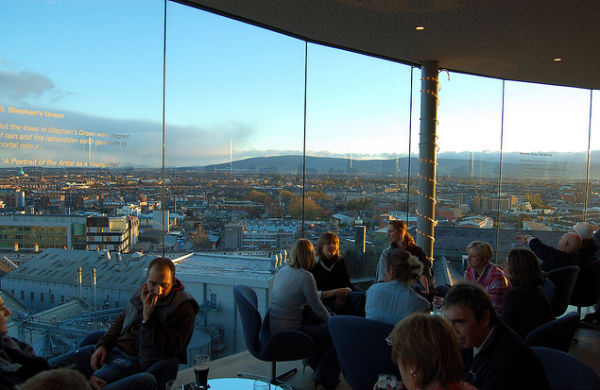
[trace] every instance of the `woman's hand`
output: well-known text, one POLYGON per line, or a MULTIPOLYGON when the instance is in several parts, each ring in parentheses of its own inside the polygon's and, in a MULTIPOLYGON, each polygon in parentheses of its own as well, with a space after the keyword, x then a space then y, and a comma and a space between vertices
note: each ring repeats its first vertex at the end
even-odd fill
POLYGON ((340 288, 333 290, 336 298, 342 297, 346 298, 350 293, 352 291, 350 288, 346 287, 342 288, 340 288))

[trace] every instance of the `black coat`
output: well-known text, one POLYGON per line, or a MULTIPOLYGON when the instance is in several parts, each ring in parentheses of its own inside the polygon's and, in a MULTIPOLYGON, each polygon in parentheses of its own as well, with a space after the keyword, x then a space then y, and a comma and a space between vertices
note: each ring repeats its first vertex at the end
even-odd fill
POLYGON ((541 269, 547 272, 559 268, 567 266, 582 266, 589 259, 581 257, 578 253, 568 253, 542 243, 538 238, 534 238, 529 243, 530 248, 542 262, 541 269))
POLYGON ((523 338, 531 331, 539 326, 548 322, 554 319, 553 312, 549 301, 543 288, 539 286, 529 287, 528 288, 515 285, 504 293, 503 300, 501 317, 511 328, 523 338))
POLYGON ((473 349, 466 349, 461 351, 467 372, 465 380, 480 390, 504 390, 508 389, 515 390, 521 389, 526 390, 548 390, 550 387, 543 367, 532 349, 522 340, 520 336, 507 326, 502 320, 498 320, 492 334, 478 354, 473 358, 473 349))

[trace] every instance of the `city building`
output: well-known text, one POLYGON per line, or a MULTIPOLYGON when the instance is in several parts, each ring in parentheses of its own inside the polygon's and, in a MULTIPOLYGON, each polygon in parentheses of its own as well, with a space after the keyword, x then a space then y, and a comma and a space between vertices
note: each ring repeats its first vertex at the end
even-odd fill
POLYGON ((106 250, 127 253, 131 251, 137 242, 139 234, 138 227, 139 225, 138 218, 134 216, 115 216, 96 215, 87 217, 86 222, 86 241, 87 249, 92 251, 101 250, 106 250))
POLYGON ((14 214, 10 215, 0 215, 0 249, 12 249, 17 243, 20 250, 34 250, 37 243, 37 250, 41 251, 48 248, 85 249, 86 243, 86 216, 76 215, 45 215, 14 214))
POLYGON ((244 226, 240 223, 236 223, 234 224, 229 224, 224 226, 218 243, 218 250, 237 250, 242 248, 242 237, 244 226))

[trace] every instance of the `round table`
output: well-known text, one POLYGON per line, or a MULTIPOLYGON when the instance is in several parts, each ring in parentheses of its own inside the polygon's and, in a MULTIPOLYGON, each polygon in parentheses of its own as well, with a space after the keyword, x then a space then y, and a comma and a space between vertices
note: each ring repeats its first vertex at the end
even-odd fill
MULTIPOLYGON (((267 382, 251 379, 243 378, 239 378, 227 378, 209 379, 207 383, 211 386, 209 390, 253 390, 255 381, 265 383, 267 382)), ((289 385, 276 385, 270 384, 270 390, 290 390, 293 388, 289 385)))

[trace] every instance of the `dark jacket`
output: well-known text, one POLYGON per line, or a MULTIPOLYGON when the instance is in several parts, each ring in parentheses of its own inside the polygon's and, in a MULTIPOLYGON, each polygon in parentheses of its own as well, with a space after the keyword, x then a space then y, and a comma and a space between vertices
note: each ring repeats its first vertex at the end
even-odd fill
POLYGON ((158 301, 156 307, 149 320, 142 324, 142 317, 143 305, 141 299, 141 287, 134 292, 124 311, 113 323, 107 332, 97 343, 96 347, 103 345, 108 349, 116 346, 128 354, 138 357, 140 367, 144 370, 160 359, 178 356, 180 363, 187 363, 187 356, 186 349, 192 334, 195 317, 199 310, 199 305, 193 297, 185 291, 181 282, 176 278, 172 290, 168 296, 158 301))
POLYGON ((521 389, 526 390, 545 390, 550 388, 543 366, 531 348, 525 344, 521 337, 508 327, 502 320, 498 320, 492 334, 477 355, 473 357, 473 349, 463 349, 461 352, 467 372, 465 380, 480 390, 504 390, 508 389, 515 390, 521 389))
POLYGON ((523 338, 531 331, 541 325, 554 319, 554 317, 550 303, 543 288, 539 286, 529 287, 522 287, 514 284, 513 287, 504 293, 501 317, 505 322, 510 327, 523 338))
POLYGON ((346 287, 352 289, 353 285, 350 281, 346 266, 344 260, 339 256, 332 260, 331 265, 327 265, 323 259, 319 259, 315 265, 310 271, 314 276, 317 286, 317 291, 326 291, 346 287))
POLYGON ((581 248, 578 253, 580 260, 580 266, 587 264, 593 261, 597 260, 597 252, 599 248, 598 244, 596 242, 593 238, 582 240, 581 248))
POLYGON ((16 339, 8 336, 2 336, 0 339, 0 390, 14 390, 16 385, 20 384, 36 374, 50 368, 47 362, 43 357, 36 356, 31 346, 16 339))
POLYGON ((583 258, 577 253, 570 253, 562 251, 550 246, 543 244, 540 239, 534 238, 529 243, 530 248, 542 262, 541 269, 547 272, 559 268, 567 266, 581 266, 585 261, 582 262, 583 258))

